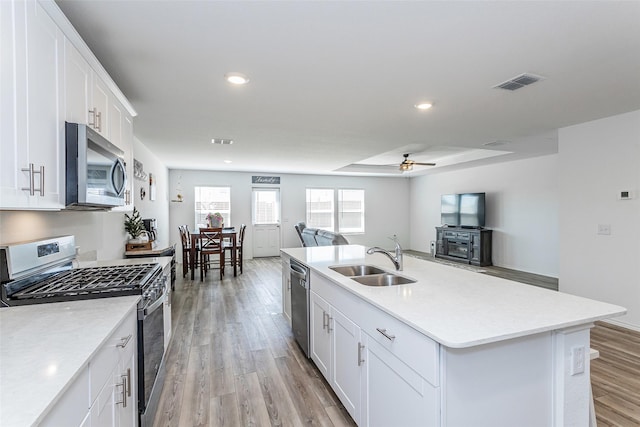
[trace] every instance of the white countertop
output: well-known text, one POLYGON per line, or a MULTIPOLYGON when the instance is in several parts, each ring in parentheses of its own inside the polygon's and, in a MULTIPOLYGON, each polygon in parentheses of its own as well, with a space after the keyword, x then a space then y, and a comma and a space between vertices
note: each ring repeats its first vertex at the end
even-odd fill
POLYGON ((87 364, 93 354, 119 325, 127 313, 135 309, 140 296, 126 296, 78 301, 30 305, 0 309, 0 427, 24 427, 39 422, 58 400, 70 384, 87 364))
POLYGON ((398 273, 389 259, 381 254, 366 255, 366 247, 358 245, 332 246, 282 249, 283 253, 304 263, 314 271, 328 278, 338 285, 372 304, 445 346, 457 348, 469 347, 588 323, 625 314, 626 308, 614 305, 537 287, 420 259, 404 255, 404 270, 398 273), (331 265, 369 264, 417 280, 417 283, 387 287, 373 287, 362 285, 328 268, 331 265))

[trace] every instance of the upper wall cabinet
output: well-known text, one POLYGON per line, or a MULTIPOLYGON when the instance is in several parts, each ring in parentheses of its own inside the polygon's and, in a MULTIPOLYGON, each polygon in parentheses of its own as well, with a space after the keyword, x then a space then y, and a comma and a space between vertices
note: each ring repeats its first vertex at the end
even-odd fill
POLYGON ((0 205, 6 209, 59 209, 64 207, 64 121, 62 117, 63 98, 60 89, 63 85, 62 78, 62 57, 64 37, 59 28, 38 2, 32 0, 25 2, 0 2, 2 18, 2 114, 0 126, 2 130, 0 190, 0 205))
MULTIPOLYGON (((87 124, 111 141, 126 153, 128 180, 133 181, 133 117, 136 113, 56 4, 50 0, 0 0, 0 51, 2 55, 0 87, 0 138, 0 209, 63 209, 65 205, 65 121, 87 124)), ((131 189, 128 189, 126 211, 133 208, 131 189)))

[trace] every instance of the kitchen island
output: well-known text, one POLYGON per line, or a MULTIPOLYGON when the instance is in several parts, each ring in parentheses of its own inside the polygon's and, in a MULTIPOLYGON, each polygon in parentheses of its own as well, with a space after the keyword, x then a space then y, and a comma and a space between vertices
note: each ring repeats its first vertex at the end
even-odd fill
POLYGON ((310 349, 311 357, 352 416, 359 425, 383 425, 391 421, 399 425, 456 426, 587 426, 589 414, 589 331, 595 321, 621 315, 627 311, 621 307, 417 259, 405 257, 403 272, 395 272, 392 263, 382 254, 366 255, 366 248, 358 245, 283 249, 283 256, 295 259, 310 267, 310 349), (415 283, 386 287, 365 286, 328 268, 334 265, 371 265, 414 279, 415 283))

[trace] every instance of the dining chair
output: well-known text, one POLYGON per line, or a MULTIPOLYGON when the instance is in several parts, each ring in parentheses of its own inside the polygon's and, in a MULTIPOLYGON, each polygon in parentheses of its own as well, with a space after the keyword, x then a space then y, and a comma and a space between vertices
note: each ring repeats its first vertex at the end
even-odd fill
POLYGON ((182 247, 182 260, 183 278, 186 277, 189 267, 189 263, 191 243, 188 234, 188 230, 186 225, 180 225, 178 227, 180 235, 182 247))
POLYGON ((246 227, 246 224, 241 224, 239 232, 236 241, 235 247, 229 242, 225 243, 224 250, 229 252, 235 251, 235 256, 236 262, 235 266, 234 266, 232 261, 234 257, 230 256, 230 262, 232 267, 239 267, 241 275, 243 272, 243 245, 246 227))
POLYGON ((200 275, 201 281, 203 281, 208 269, 213 266, 216 265, 216 261, 211 259, 211 255, 218 255, 217 265, 220 272, 220 279, 222 280, 224 272, 224 251, 222 237, 222 228, 200 228, 200 232, 198 240, 200 256, 200 275))

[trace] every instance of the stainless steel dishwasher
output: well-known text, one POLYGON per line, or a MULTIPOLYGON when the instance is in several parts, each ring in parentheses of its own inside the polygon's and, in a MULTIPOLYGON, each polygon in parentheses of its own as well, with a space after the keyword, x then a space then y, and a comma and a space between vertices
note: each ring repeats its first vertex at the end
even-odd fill
POLYGON ((291 307, 292 329, 296 340, 307 357, 309 357, 309 270, 307 266, 291 259, 290 264, 291 294, 291 307))

